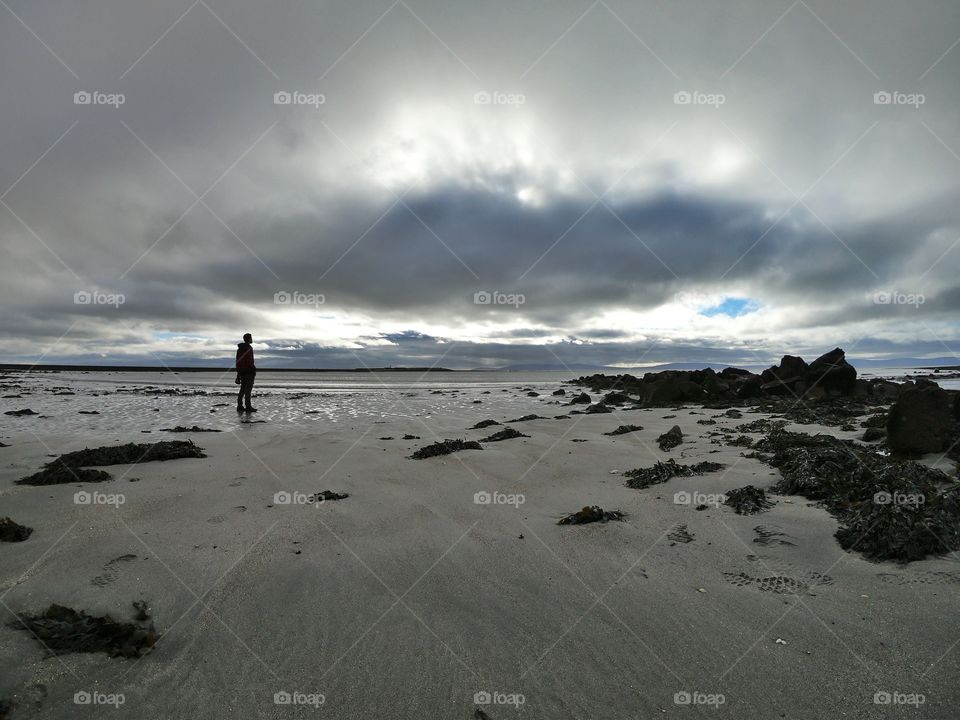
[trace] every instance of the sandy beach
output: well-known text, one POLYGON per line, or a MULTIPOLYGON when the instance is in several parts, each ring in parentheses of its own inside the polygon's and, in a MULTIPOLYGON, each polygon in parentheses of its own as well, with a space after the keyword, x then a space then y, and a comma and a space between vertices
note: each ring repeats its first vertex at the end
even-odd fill
MULTIPOLYGON (((780 472, 716 434, 769 415, 745 411, 740 419, 694 405, 571 415, 559 383, 419 389, 378 388, 337 394, 266 391, 256 415, 236 416, 226 387, 162 394, 129 381, 127 395, 80 378, 51 373, 23 379, 21 398, 4 400, 4 410, 32 407, 38 416, 2 417, 2 514, 34 530, 26 541, 0 546, 2 610, 0 696, 15 703, 12 717, 67 718, 103 711, 112 717, 163 718, 207 717, 600 718, 676 717, 803 718, 956 717, 960 571, 953 556, 908 563, 873 562, 841 549, 834 537, 837 521, 805 498, 772 495, 773 507, 754 515, 738 515, 716 497, 747 484, 768 488, 780 472), (143 599, 157 637, 152 648, 135 658, 88 653, 52 654, 17 622, 17 615, 41 612, 53 603, 129 623, 143 599), (14 484, 56 455, 92 446, 193 439, 207 457, 109 466, 109 482, 30 486, 14 484), (625 487, 623 472, 673 458, 679 463, 717 462, 722 470, 639 489, 625 487), (421 461, 408 457, 418 449, 445 438, 481 439, 502 428, 469 429, 488 418, 528 435, 421 461), (557 520, 590 504, 625 513, 624 520, 563 527, 557 520), (662 452, 655 439, 676 424, 685 435, 682 445, 662 452), (195 424, 222 432, 165 433, 161 428, 195 424), (897 706, 875 702, 876 693, 902 694, 897 706), (644 429, 615 436, 604 435, 627 423, 644 429), (349 497, 316 502, 323 490, 349 497), (77 492, 100 493, 78 505, 77 492), (321 406, 339 421, 320 421, 321 406), (545 418, 505 423, 531 413, 545 418)), ((791 423, 786 429, 853 439, 863 433, 791 423)))

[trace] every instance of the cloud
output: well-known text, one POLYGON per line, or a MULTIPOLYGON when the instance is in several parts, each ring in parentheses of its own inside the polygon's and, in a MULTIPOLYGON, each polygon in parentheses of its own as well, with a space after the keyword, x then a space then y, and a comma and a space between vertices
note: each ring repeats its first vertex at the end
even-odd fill
POLYGON ((0 169, 1 329, 10 339, 2 358, 135 357, 227 356, 237 333, 252 329, 278 363, 320 360, 351 367, 357 353, 377 364, 423 363, 445 352, 461 366, 548 363, 554 351, 570 363, 630 363, 656 341, 655 357, 717 359, 843 342, 879 353, 944 353, 957 346, 958 293, 952 269, 960 247, 959 173, 950 129, 960 103, 955 52, 946 54, 960 27, 960 10, 950 7, 877 9, 863 1, 813 11, 800 3, 765 33, 785 10, 758 1, 732 8, 705 3, 695 14, 640 5, 597 4, 587 13, 575 3, 551 3, 550 8, 462 6, 429 1, 383 7, 269 8, 246 2, 194 6, 185 16, 164 7, 118 9, 95 1, 83 12, 41 3, 13 8, 48 47, 15 21, 0 27, 5 96, 19 98, 0 107, 0 169), (120 107, 75 105, 72 96, 79 90, 124 93, 120 107), (77 306, 72 295, 82 289, 124 295, 122 306, 77 306), (874 104, 879 91, 923 94, 923 104, 874 104), (275 92, 322 94, 324 102, 274 104, 275 92), (923 295, 923 304, 877 303, 876 293, 923 295), (719 311, 728 298, 750 298, 755 312, 719 311), (277 305, 277 292, 298 293, 313 300, 277 305), (476 303, 478 291, 513 298, 506 303, 476 303))

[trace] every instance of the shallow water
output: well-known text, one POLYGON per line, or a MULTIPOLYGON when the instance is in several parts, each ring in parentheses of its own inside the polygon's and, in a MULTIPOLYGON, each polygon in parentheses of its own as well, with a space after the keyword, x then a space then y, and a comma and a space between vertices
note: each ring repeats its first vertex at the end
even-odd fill
POLYGON ((238 414, 235 409, 236 389, 234 373, 196 372, 177 374, 159 371, 130 373, 67 372, 6 375, 2 394, 22 397, 0 399, 0 412, 30 408, 39 415, 17 417, 0 414, 0 432, 87 433, 128 433, 134 430, 155 432, 178 425, 230 430, 247 421, 323 426, 331 423, 370 422, 392 418, 417 417, 427 418, 435 414, 453 414, 469 409, 477 414, 486 411, 497 417, 514 409, 528 411, 527 388, 548 395, 571 373, 429 373, 400 372, 331 374, 258 372, 254 395, 255 414, 238 414), (84 414, 80 411, 96 411, 100 414, 84 414))

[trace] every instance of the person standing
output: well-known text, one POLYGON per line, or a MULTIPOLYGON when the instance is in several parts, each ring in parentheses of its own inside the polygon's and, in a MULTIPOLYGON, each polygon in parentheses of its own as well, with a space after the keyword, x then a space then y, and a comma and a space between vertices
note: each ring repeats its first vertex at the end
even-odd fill
POLYGON ((237 412, 254 412, 258 410, 251 405, 251 396, 256 374, 256 369, 252 344, 253 338, 249 332, 243 335, 243 342, 238 344, 236 359, 237 381, 240 387, 237 399, 237 412))

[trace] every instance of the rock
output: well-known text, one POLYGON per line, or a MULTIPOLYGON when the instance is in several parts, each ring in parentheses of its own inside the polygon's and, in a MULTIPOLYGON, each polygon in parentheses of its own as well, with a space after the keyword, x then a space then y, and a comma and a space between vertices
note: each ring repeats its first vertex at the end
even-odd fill
POLYGON ((539 397, 540 394, 534 391, 530 391, 525 394, 529 397, 539 397))
POLYGON ((737 397, 740 399, 749 399, 757 397, 761 395, 761 390, 763 382, 759 376, 753 376, 748 378, 740 384, 737 390, 737 397))
POLYGON ((552 393, 553 396, 565 396, 566 392, 564 391, 566 390, 561 388, 557 390, 552 393))
POLYGON ((679 445, 683 442, 683 434, 679 426, 674 425, 671 429, 657 438, 658 445, 662 451, 667 451, 679 445))
POLYGON ((839 348, 835 348, 816 359, 810 364, 805 377, 811 384, 820 387, 828 393, 836 393, 848 396, 853 390, 857 375, 856 370, 845 359, 845 352, 839 348))
POLYGON ((951 439, 951 421, 952 411, 949 394, 933 382, 919 379, 915 386, 902 391, 899 398, 890 410, 887 422, 888 443, 892 451, 903 453, 926 453, 941 452, 949 447, 951 439))
POLYGON ((638 425, 629 424, 627 425, 621 425, 612 431, 603 433, 604 435, 611 436, 615 436, 643 430, 643 427, 638 425))
POLYGON ((876 427, 868 427, 862 437, 863 442, 874 442, 886 438, 887 434, 886 430, 884 428, 876 427))
POLYGON ((13 411, 7 411, 3 414, 10 416, 26 416, 37 415, 38 413, 29 408, 13 411))
POLYGON ((601 402, 607 405, 621 405, 631 401, 630 397, 624 393, 616 391, 613 391, 606 394, 603 398, 601 402))
POLYGON ((580 394, 576 396, 571 399, 570 404, 590 404, 592 401, 589 395, 582 391, 580 394))
POLYGON ((591 405, 586 408, 584 412, 587 414, 608 413, 612 412, 611 408, 610 408, 601 402, 591 405))
POLYGON ((145 627, 131 623, 121 623, 114 620, 108 615, 96 616, 52 603, 45 612, 34 615, 27 614, 19 615, 17 621, 10 623, 10 627, 22 630, 26 629, 49 651, 55 654, 74 652, 88 653, 103 652, 112 657, 137 658, 155 645, 157 636, 153 626, 145 627))
POLYGON ((500 425, 501 423, 491 419, 488 419, 477 422, 471 429, 483 429, 487 427, 500 425))

